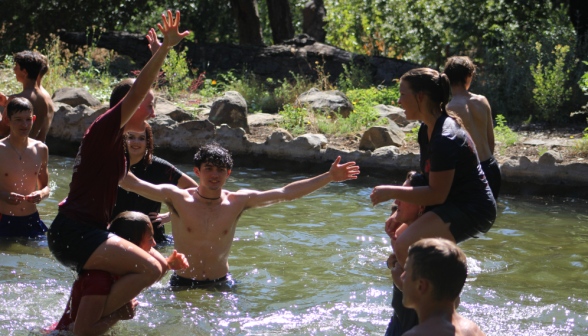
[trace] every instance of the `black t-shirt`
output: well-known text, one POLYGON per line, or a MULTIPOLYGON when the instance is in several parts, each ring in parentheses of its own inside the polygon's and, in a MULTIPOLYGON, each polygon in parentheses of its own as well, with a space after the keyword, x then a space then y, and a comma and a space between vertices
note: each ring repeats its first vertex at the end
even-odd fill
POLYGON ((494 203, 492 194, 480 164, 474 143, 466 130, 460 127, 454 119, 444 115, 437 119, 429 142, 427 133, 428 127, 424 122, 419 129, 418 140, 421 154, 420 167, 428 182, 430 172, 440 172, 455 169, 455 174, 446 203, 451 203, 461 206, 466 206, 470 204, 481 204, 494 203))
MULTIPOLYGON (((160 158, 153 156, 151 164, 145 167, 143 160, 130 167, 130 171, 138 178, 147 182, 154 184, 172 184, 177 185, 183 173, 170 163, 160 158)), ((117 196, 116 203, 112 214, 112 218, 125 211, 137 211, 147 215, 151 212, 155 212, 159 213, 161 209, 161 203, 143 197, 135 193, 126 191, 119 186, 117 196)))

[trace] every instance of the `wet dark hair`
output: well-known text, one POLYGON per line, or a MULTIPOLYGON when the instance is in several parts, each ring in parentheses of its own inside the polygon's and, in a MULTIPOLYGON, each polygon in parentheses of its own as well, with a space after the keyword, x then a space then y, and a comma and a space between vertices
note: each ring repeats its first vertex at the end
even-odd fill
POLYGON ((410 171, 407 175, 406 180, 410 182, 410 186, 417 187, 424 186, 428 186, 428 183, 424 175, 419 173, 415 171, 410 171))
MULTIPOLYGON (((153 137, 152 130, 151 126, 147 123, 145 123, 146 146, 146 151, 143 158, 143 163, 145 170, 152 163, 153 153, 154 148, 153 141, 153 137)), ((124 136, 124 144, 125 152, 128 153, 128 149, 127 144, 128 134, 124 132, 123 138, 124 136)))
POLYGON ((39 52, 27 51, 23 51, 18 53, 14 57, 14 62, 19 65, 20 68, 26 70, 28 79, 36 80, 39 74, 43 68, 47 67, 47 58, 42 56, 39 52))
POLYGON ((451 111, 447 111, 446 106, 448 103, 451 92, 450 81, 446 74, 440 74, 435 70, 428 68, 418 68, 406 72, 399 80, 407 82, 415 96, 418 92, 422 92, 429 97, 429 99, 433 104, 441 109, 442 113, 454 119, 461 128, 464 125, 458 115, 451 111))
POLYGON ((112 220, 110 225, 108 231, 115 234, 120 237, 127 240, 136 245, 140 245, 141 242, 145 233, 150 231, 153 235, 153 228, 150 220, 148 216, 142 213, 134 211, 126 211, 121 213, 112 220))
POLYGON ((19 97, 17 97, 10 100, 6 107, 6 111, 8 119, 10 120, 13 115, 20 112, 25 112, 30 111, 32 114, 33 110, 33 107, 29 100, 25 98, 19 97))
POLYGON ((469 76, 474 76, 476 67, 469 57, 465 56, 453 56, 448 59, 445 65, 444 72, 448 77, 452 85, 458 85, 465 86, 466 81, 469 76))
POLYGON ((226 149, 220 146, 218 143, 213 142, 205 145, 199 149, 196 153, 194 157, 194 166, 200 169, 202 164, 209 163, 213 165, 218 167, 222 167, 231 170, 233 165, 233 161, 230 152, 226 149))
POLYGON ((118 104, 128 93, 136 80, 133 78, 127 78, 118 83, 113 89, 111 94, 110 101, 110 108, 112 108, 118 104))
POLYGON ((429 280, 433 287, 433 294, 435 300, 442 301, 454 301, 458 297, 462 290, 467 277, 467 264, 466 257, 462 250, 454 243, 446 239, 436 238, 430 238, 426 239, 422 239, 410 246, 408 253, 408 257, 413 271, 412 276, 413 281, 423 278, 429 280))

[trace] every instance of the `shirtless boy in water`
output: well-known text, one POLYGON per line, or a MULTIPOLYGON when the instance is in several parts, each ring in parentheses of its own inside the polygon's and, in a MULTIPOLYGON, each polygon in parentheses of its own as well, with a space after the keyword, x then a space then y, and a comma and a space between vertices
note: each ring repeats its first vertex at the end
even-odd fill
POLYGON ((270 205, 283 201, 289 201, 302 197, 315 191, 333 181, 344 181, 350 179, 356 179, 360 169, 352 162, 339 165, 340 157, 333 163, 328 173, 289 184, 284 187, 266 191, 242 190, 234 192, 222 189, 231 172, 232 159, 228 151, 216 144, 209 144, 199 149, 194 158, 194 172, 200 179, 199 188, 180 189, 170 184, 153 185, 138 179, 129 173, 121 185, 125 189, 159 202, 166 202, 172 211, 172 230, 177 251, 186 255, 190 265, 187 269, 177 272, 172 276, 170 284, 174 286, 197 286, 224 281, 229 271, 228 259, 237 223, 243 212, 248 209, 270 205))
POLYGON ((455 303, 463 288, 467 275, 467 264, 465 254, 456 244, 446 239, 434 238, 420 240, 410 246, 405 266, 405 271, 401 276, 403 283, 403 305, 408 308, 416 309, 420 323, 403 335, 407 336, 431 335, 442 336, 486 336, 476 324, 456 312, 455 303))
POLYGON ((36 205, 49 196, 47 163, 48 159, 48 149, 46 145, 28 137, 35 119, 33 115, 33 106, 26 98, 12 98, 7 105, 6 112, 10 132, 9 136, 0 141, 0 236, 13 236, 33 237, 44 234, 48 229, 41 220, 37 211, 36 205))
POLYGON ((475 66, 471 60, 467 57, 461 56, 455 56, 448 59, 445 65, 444 72, 450 79, 452 94, 452 99, 449 103, 446 108, 458 114, 475 144, 481 165, 491 189, 495 199, 498 198, 501 182, 501 172, 497 161, 493 156, 495 145, 495 141, 493 127, 493 120, 490 106, 488 101, 484 96, 471 93, 468 91, 475 73, 475 66))
MULTIPOLYGON (((37 117, 30 132, 29 137, 39 141, 45 142, 54 114, 54 107, 51 97, 41 84, 42 78, 48 69, 47 58, 38 52, 24 51, 17 53, 14 57, 14 66, 13 70, 16 76, 17 81, 21 83, 23 87, 23 92, 7 97, 0 92, 0 105, 5 106, 13 97, 22 97, 27 99, 33 104, 33 113, 37 117)), ((5 109, 0 124, 0 137, 7 136, 10 132, 8 120, 5 109)))

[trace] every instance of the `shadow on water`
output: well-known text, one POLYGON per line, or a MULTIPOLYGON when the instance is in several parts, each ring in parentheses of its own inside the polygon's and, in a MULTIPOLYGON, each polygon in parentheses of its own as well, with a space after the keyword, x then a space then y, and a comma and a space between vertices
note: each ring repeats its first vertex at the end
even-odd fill
MULTIPOLYGON (((200 289, 176 291, 169 287, 170 274, 138 296, 140 306, 134 319, 119 323, 114 330, 117 335, 251 335, 268 334, 301 335, 368 335, 383 334, 391 314, 391 279, 384 263, 391 249, 383 228, 391 202, 374 207, 369 203, 369 195, 374 185, 401 182, 401 180, 387 181, 380 177, 362 176, 356 181, 334 183, 302 199, 244 212, 237 228, 229 261, 237 286, 228 291, 200 289)), ((499 203, 499 216, 493 228, 485 236, 461 244, 468 257, 469 276, 461 298, 460 312, 475 321, 489 335, 586 335, 588 328, 588 279, 588 256, 585 251, 588 241, 588 205, 586 200, 554 198, 502 196, 499 203)), ((45 241, 0 242, 0 335, 23 335, 51 325, 61 317, 73 280, 71 272, 58 264, 49 253, 45 241)), ((271 189, 307 177, 300 173, 235 168, 226 189, 271 189)), ((57 203, 66 196, 71 175, 71 159, 52 156, 50 162, 52 196, 38 207, 43 220, 49 225, 57 212, 57 203)), ((193 176, 191 165, 177 165, 180 169, 193 176)), ((159 250, 168 256, 174 247, 168 244, 159 250)), ((166 232, 172 232, 169 223, 166 232)))

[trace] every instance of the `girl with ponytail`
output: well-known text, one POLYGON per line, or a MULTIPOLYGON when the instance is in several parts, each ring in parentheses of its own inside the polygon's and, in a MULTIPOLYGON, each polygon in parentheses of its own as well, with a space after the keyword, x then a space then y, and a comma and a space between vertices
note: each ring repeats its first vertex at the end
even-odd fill
POLYGON ((420 187, 406 186, 382 185, 374 188, 370 196, 373 205, 393 199, 426 207, 425 213, 398 236, 395 247, 396 265, 403 269, 405 265, 409 247, 420 239, 440 237, 458 243, 488 231, 493 224, 496 217, 496 203, 480 165, 475 145, 456 114, 446 109, 451 91, 450 81, 447 76, 429 68, 419 68, 407 72, 401 77, 399 86, 400 98, 398 102, 404 109, 408 120, 418 120, 422 121, 418 136, 421 157, 420 162, 421 170, 429 185, 420 187))

